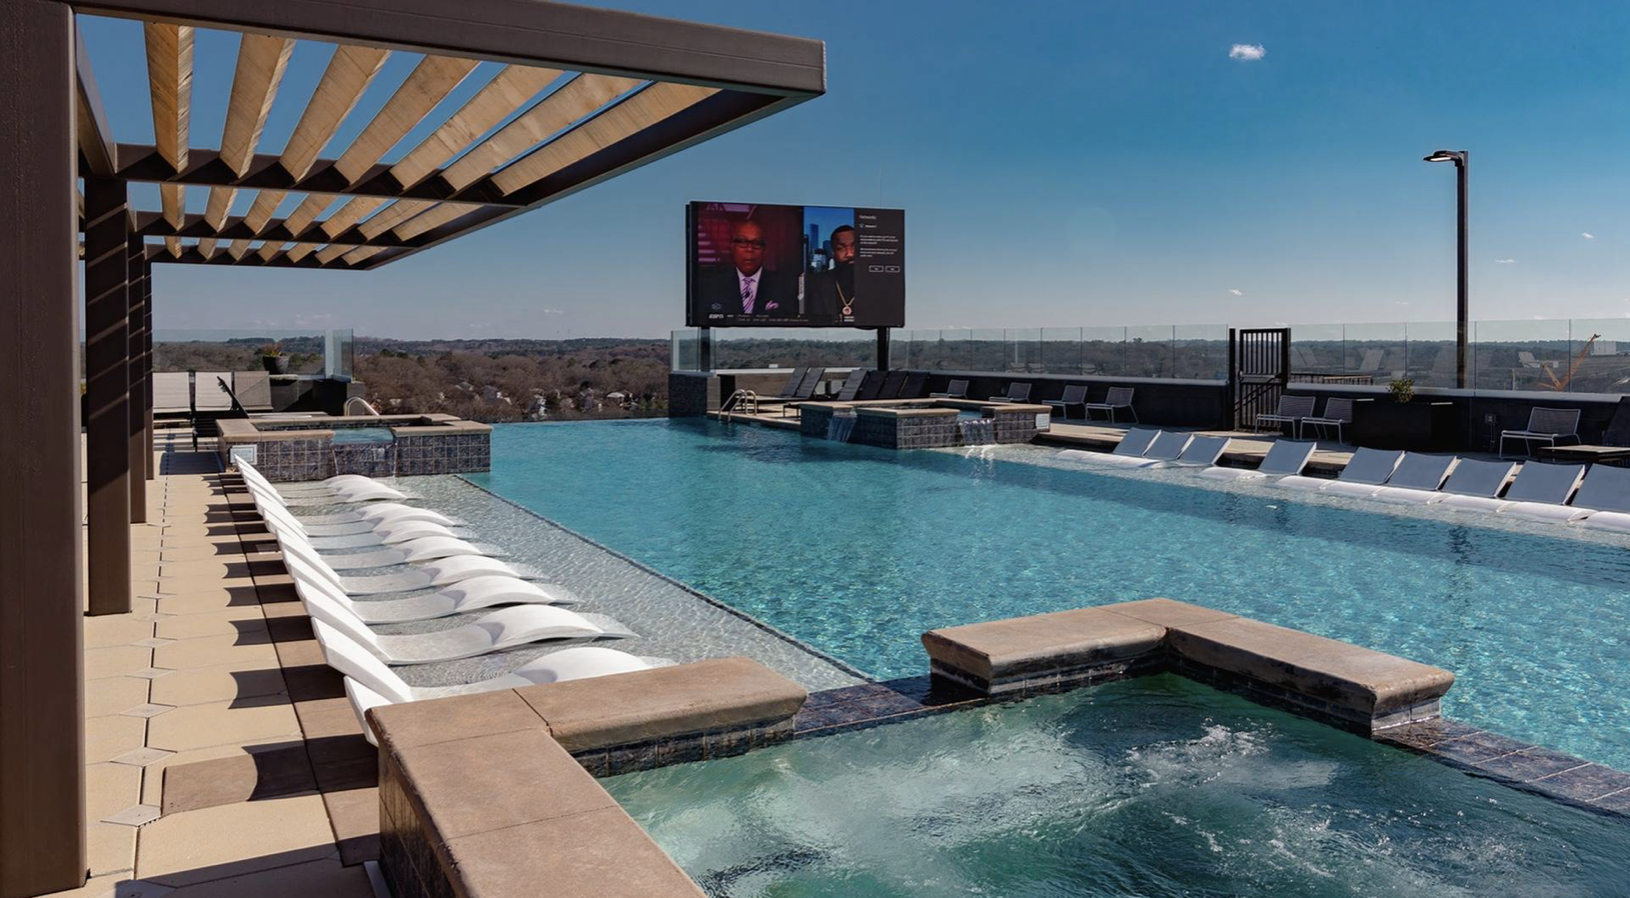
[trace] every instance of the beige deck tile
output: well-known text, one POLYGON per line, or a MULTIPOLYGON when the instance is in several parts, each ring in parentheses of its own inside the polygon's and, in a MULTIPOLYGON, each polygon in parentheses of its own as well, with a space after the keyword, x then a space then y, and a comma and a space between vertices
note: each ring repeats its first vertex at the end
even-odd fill
POLYGON ((289 895, 304 898, 372 898, 372 890, 363 866, 344 867, 339 861, 327 859, 282 867, 200 885, 183 887, 170 893, 166 898, 204 898, 208 896, 229 895, 235 898, 284 898, 289 895))
POLYGON ((91 878, 81 888, 49 893, 38 898, 108 898, 115 895, 114 889, 121 884, 129 882, 130 876, 110 874, 91 878))
POLYGON ((274 695, 256 700, 267 702, 245 706, 244 702, 224 702, 180 707, 150 720, 147 741, 149 746, 177 752, 216 745, 234 744, 283 736, 296 741, 301 739, 300 726, 292 705, 285 700, 278 702, 274 695))
POLYGON ((158 602, 157 610, 170 614, 189 615, 232 608, 245 608, 258 607, 260 603, 259 597, 253 586, 196 590, 187 593, 162 596, 158 602))
POLYGON ((149 691, 150 681, 142 678, 122 677, 109 677, 86 682, 86 718, 92 718, 118 714, 128 709, 149 701, 149 691))
POLYGON ((178 671, 154 681, 150 700, 156 703, 183 706, 257 698, 265 696, 283 694, 286 689, 281 669, 274 660, 243 659, 222 665, 178 671))
POLYGON ((153 664, 158 667, 179 670, 216 666, 250 660, 264 661, 269 665, 276 665, 276 653, 265 633, 242 636, 214 636, 183 640, 155 649, 153 664))
POLYGON ((119 764, 97 763, 86 767, 87 817, 90 821, 96 821, 140 803, 142 776, 142 768, 119 764))
POLYGON ((158 622, 154 634, 162 638, 173 639, 188 639, 212 636, 234 636, 263 632, 265 628, 264 616, 261 612, 259 605, 230 607, 220 610, 190 613, 158 622))
POLYGON ((126 645, 88 649, 85 654, 85 678, 91 680, 105 677, 122 676, 151 666, 152 650, 144 647, 126 645))
POLYGON ((105 762, 126 752, 143 747, 148 721, 143 718, 112 715, 88 719, 86 723, 86 763, 91 764, 105 762))
POLYGON ((158 561, 161 555, 164 563, 176 563, 187 561, 237 559, 242 556, 241 542, 237 540, 223 541, 213 544, 207 543, 184 546, 167 547, 153 553, 153 560, 158 561))
POLYGON ((218 745, 174 753, 147 765, 143 770, 145 775, 143 780, 141 797, 143 803, 162 807, 164 777, 166 768, 202 761, 212 760, 265 750, 287 748, 296 742, 287 736, 278 736, 265 739, 248 741, 241 744, 218 745))
POLYGON ((335 853, 332 832, 320 796, 311 794, 295 797, 233 804, 170 815, 142 829, 142 849, 136 868, 137 877, 176 887, 226 878, 258 871, 328 858, 335 853))
POLYGON ((107 874, 133 870, 136 865, 136 845, 138 828, 124 825, 91 821, 88 825, 89 868, 91 876, 101 876, 107 874))
POLYGON ((113 646, 127 645, 153 636, 153 623, 133 619, 130 615, 105 615, 83 619, 84 643, 87 648, 99 648, 113 646))

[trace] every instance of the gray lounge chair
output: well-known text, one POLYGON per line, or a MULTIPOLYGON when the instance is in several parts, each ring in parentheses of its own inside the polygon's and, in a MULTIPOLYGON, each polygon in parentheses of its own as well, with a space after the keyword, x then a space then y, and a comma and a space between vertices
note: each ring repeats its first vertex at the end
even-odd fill
POLYGON ((870 369, 855 368, 850 371, 837 396, 837 401, 844 402, 853 401, 870 369))
POLYGON ((1536 462, 1525 462, 1504 497, 1508 503, 1499 509, 1500 513, 1528 519, 1564 522, 1582 519, 1590 515, 1595 509, 1567 505, 1585 472, 1585 466, 1578 464, 1552 464, 1536 462))
POLYGON ((1177 458, 1167 461, 1153 461, 1143 467, 1197 467, 1206 468, 1214 466, 1228 446, 1230 439, 1226 437, 1208 436, 1193 436, 1177 458))
POLYGON ((1057 408, 1061 419, 1068 420, 1070 407, 1081 407, 1083 419, 1087 416, 1086 405, 1087 386, 1083 385, 1066 385, 1062 399, 1052 400, 1045 400, 1042 404, 1057 408))
POLYGON ((1292 433, 1296 433, 1299 424, 1302 419, 1313 415, 1317 396, 1291 395, 1287 394, 1281 396, 1275 413, 1263 413, 1256 416, 1255 423, 1256 429, 1265 429, 1265 425, 1271 425, 1276 430, 1288 424, 1292 433))
POLYGON ((1438 504, 1457 510, 1495 512, 1503 505, 1504 501, 1497 498, 1516 472, 1517 465, 1513 462, 1460 459, 1442 488, 1445 497, 1438 504))
POLYGON ((1559 442, 1572 443, 1581 443, 1577 431, 1581 410, 1535 407, 1531 411, 1527 427, 1522 430, 1502 431, 1499 443, 1500 458, 1506 458, 1506 445, 1509 440, 1518 440, 1524 443, 1524 455, 1528 455, 1537 443, 1555 447, 1559 442))
POLYGON ((1121 440, 1110 453, 1080 450, 1062 450, 1056 457, 1093 462, 1105 462, 1117 464, 1131 464, 1141 462, 1155 440, 1162 436, 1162 431, 1155 429, 1131 428, 1123 436, 1121 440))
POLYGON ((1372 495, 1375 499, 1396 504, 1427 505, 1440 501, 1444 497, 1439 491, 1455 467, 1458 460, 1455 456, 1432 455, 1417 453, 1407 453, 1398 468, 1388 480, 1386 486, 1372 495))
POLYGON ((1237 480, 1241 479, 1258 480, 1273 477, 1298 476, 1310 460, 1317 443, 1279 439, 1272 444, 1260 465, 1255 469, 1212 466, 1202 471, 1201 476, 1222 480, 1237 480))
POLYGON ((1277 482, 1277 486, 1306 491, 1326 491, 1337 495, 1358 496, 1370 496, 1386 483, 1401 462, 1404 452, 1360 447, 1354 453, 1335 481, 1297 475, 1283 478, 1277 482))
POLYGON ((991 397, 989 401, 996 402, 1021 403, 1028 403, 1032 387, 1031 383, 1017 382, 1009 383, 1007 394, 1002 397, 991 397))
POLYGON ((1107 392, 1105 400, 1099 403, 1085 403, 1085 412, 1090 421, 1092 411, 1106 411, 1108 420, 1112 423, 1116 422, 1117 410, 1124 409, 1130 413, 1134 422, 1139 420, 1133 405, 1134 388, 1126 387, 1110 387, 1107 392))
POLYGON ((1595 513, 1584 519, 1584 525, 1591 528, 1619 531, 1630 531, 1630 469, 1597 464, 1591 467, 1574 498, 1574 505, 1595 509, 1595 513))
POLYGON ((1333 397, 1326 400, 1324 415, 1301 418, 1297 425, 1298 438, 1305 438, 1307 426, 1313 426, 1320 437, 1325 435, 1326 429, 1333 426, 1336 430, 1336 438, 1338 442, 1344 442, 1343 426, 1352 422, 1355 403, 1354 399, 1333 397))
POLYGON ((969 385, 969 381, 964 379, 954 379, 949 382, 947 392, 941 393, 930 393, 930 398, 966 399, 969 385))

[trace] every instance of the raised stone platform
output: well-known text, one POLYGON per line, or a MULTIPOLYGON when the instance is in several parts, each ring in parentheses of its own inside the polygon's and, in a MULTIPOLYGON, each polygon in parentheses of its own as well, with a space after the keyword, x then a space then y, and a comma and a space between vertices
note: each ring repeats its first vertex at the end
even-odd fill
POLYGON ((546 894, 560 898, 695 898, 704 894, 595 780, 594 776, 688 760, 727 756, 792 737, 793 718, 808 696, 803 688, 748 658, 731 658, 597 678, 375 708, 367 716, 379 742, 381 866, 395 898, 460 895, 500 898, 546 894))
POLYGON ((1367 734, 1439 717, 1440 700, 1455 680, 1449 671, 1353 645, 1170 599, 1152 599, 936 630, 923 634, 933 674, 993 695, 1050 691, 1168 669, 1343 728, 1367 734))

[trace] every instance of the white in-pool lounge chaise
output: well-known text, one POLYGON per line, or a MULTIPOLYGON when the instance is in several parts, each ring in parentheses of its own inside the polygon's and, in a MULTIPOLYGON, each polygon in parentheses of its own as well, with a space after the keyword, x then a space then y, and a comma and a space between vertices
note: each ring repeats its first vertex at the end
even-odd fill
POLYGON ((287 535, 279 537, 280 547, 285 555, 295 555, 300 557, 342 591, 351 596, 413 591, 430 587, 446 587, 464 580, 482 576, 505 576, 523 580, 542 580, 541 576, 530 569, 513 567, 496 559, 480 556, 458 556, 412 566, 406 571, 377 575, 342 577, 329 566, 326 561, 307 545, 287 535))
POLYGON ((1596 509, 1568 504, 1586 471, 1583 464, 1558 464, 1529 461, 1524 463, 1504 497, 1507 503, 1499 509, 1500 514, 1527 519, 1563 523, 1588 518, 1596 509))
POLYGON ((1152 443, 1162 434, 1160 430, 1134 427, 1127 430, 1120 441, 1110 453, 1074 449, 1062 450, 1057 454, 1057 458, 1089 462, 1103 462, 1121 464, 1141 462, 1152 443))
POLYGON ((1372 495, 1373 499, 1394 504, 1428 505, 1438 503, 1445 495, 1439 491, 1455 467, 1458 460, 1455 456, 1432 455, 1419 453, 1406 453, 1404 458, 1387 482, 1386 486, 1372 495))
POLYGON ((394 488, 371 480, 361 483, 343 485, 320 491, 290 489, 286 492, 275 487, 248 463, 239 461, 239 469, 246 481, 253 481, 263 488, 274 493, 289 507, 320 507, 341 504, 355 504, 371 502, 397 502, 417 498, 394 488))
POLYGON ((539 657, 504 675, 473 683, 439 687, 411 686, 390 668, 341 633, 318 620, 313 620, 312 625, 327 664, 345 677, 347 695, 369 741, 375 740, 363 714, 370 708, 390 704, 481 693, 644 670, 670 663, 662 659, 643 659, 619 650, 594 646, 568 648, 539 657))
POLYGON ((1599 464, 1595 464, 1588 471, 1574 498, 1573 505, 1591 508, 1596 511, 1583 520, 1583 526, 1594 529, 1630 532, 1630 469, 1599 464))
POLYGON ((1516 472, 1515 462, 1479 460, 1462 458, 1457 464, 1442 488, 1445 497, 1439 503, 1442 507, 1463 511, 1497 512, 1506 502, 1497 498, 1516 472))
MULTIPOLYGON (((296 519, 273 503, 257 497, 257 507, 266 526, 278 536, 278 530, 295 535, 323 557, 336 570, 385 567, 403 563, 415 563, 462 555, 477 555, 500 558, 504 553, 499 547, 473 544, 449 533, 428 532, 373 551, 349 552, 324 551, 308 537, 296 519)), ((438 526, 418 521, 417 527, 438 526)))
POLYGON ((1404 453, 1400 451, 1361 448, 1355 450, 1348 463, 1335 480, 1312 478, 1300 475, 1283 477, 1276 482, 1276 486, 1303 491, 1318 491, 1353 497, 1368 497, 1378 491, 1392 475, 1402 460, 1404 453))
POLYGON ((263 502, 282 509, 297 520, 308 536, 330 536, 353 535, 376 531, 379 527, 415 522, 427 522, 449 527, 462 525, 462 521, 428 508, 387 502, 363 506, 351 511, 298 517, 277 492, 246 478, 245 483, 258 504, 263 502))
POLYGON ((1229 445, 1230 439, 1226 437, 1208 436, 1193 436, 1177 458, 1167 461, 1153 461, 1141 466, 1157 468, 1180 467, 1196 467, 1205 468, 1214 466, 1229 445))
POLYGON ((334 588, 332 580, 296 553, 284 555, 284 564, 297 586, 301 580, 326 583, 328 592, 362 622, 370 624, 401 623, 428 620, 508 605, 573 605, 580 601, 574 593, 556 584, 529 582, 510 577, 494 575, 469 578, 442 588, 436 592, 413 595, 397 599, 354 600, 334 588))
POLYGON ((489 611, 469 623, 433 632, 396 635, 378 635, 327 594, 317 580, 296 585, 309 616, 341 631, 381 661, 391 664, 415 664, 441 662, 476 657, 547 641, 592 641, 630 637, 634 634, 608 616, 583 614, 550 605, 521 605, 489 611))
POLYGON ((1274 441, 1259 466, 1253 469, 1212 466, 1200 472, 1201 476, 1222 480, 1262 480, 1272 477, 1298 476, 1309 461, 1317 446, 1315 441, 1301 441, 1280 439, 1274 441))
POLYGON ((1135 428, 1128 431, 1121 444, 1111 453, 1083 453, 1071 457, 1099 464, 1110 464, 1126 467, 1149 467, 1160 462, 1174 461, 1181 456, 1193 437, 1188 433, 1157 431, 1141 431, 1135 428), (1137 442, 1128 443, 1128 441, 1141 440, 1143 435, 1153 433, 1152 437, 1138 455, 1130 454, 1137 449, 1137 442), (1122 447, 1129 447, 1126 453, 1122 453, 1122 447))

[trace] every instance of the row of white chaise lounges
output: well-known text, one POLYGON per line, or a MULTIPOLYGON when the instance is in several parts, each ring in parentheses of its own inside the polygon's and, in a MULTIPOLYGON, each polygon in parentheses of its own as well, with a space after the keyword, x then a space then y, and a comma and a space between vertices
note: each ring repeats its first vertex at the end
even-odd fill
POLYGON ((379 705, 482 692, 641 670, 668 663, 586 643, 634 635, 610 618, 561 608, 578 600, 572 593, 497 559, 498 549, 465 541, 454 528, 462 523, 431 509, 409 504, 415 497, 361 475, 339 475, 319 484, 275 487, 251 464, 239 461, 239 471, 269 532, 274 536, 328 665, 343 675, 347 695, 369 741, 374 739, 364 717, 366 710, 379 705), (534 659, 501 676, 465 685, 411 686, 392 666, 452 661, 533 646, 538 643, 571 645, 534 659), (475 613, 470 622, 427 633, 380 635, 368 625, 408 623, 475 613), (389 573, 346 577, 340 571, 395 567, 389 573), (318 512, 301 518, 294 510, 318 512))
POLYGON ((1462 512, 1491 514, 1558 523, 1577 523, 1590 528, 1630 532, 1630 469, 1608 466, 1483 460, 1359 447, 1336 479, 1311 478, 1301 474, 1317 446, 1313 441, 1276 440, 1256 470, 1217 466, 1230 438, 1132 428, 1111 453, 1064 449, 1058 457, 1121 467, 1155 468, 1185 467, 1198 469, 1201 476, 1224 480, 1247 479, 1264 480, 1277 487, 1398 504, 1440 506, 1462 512))

